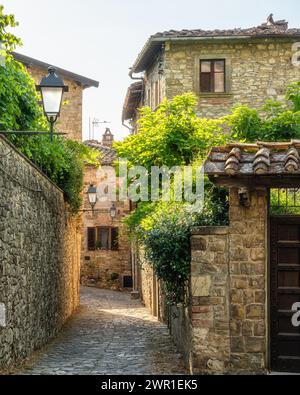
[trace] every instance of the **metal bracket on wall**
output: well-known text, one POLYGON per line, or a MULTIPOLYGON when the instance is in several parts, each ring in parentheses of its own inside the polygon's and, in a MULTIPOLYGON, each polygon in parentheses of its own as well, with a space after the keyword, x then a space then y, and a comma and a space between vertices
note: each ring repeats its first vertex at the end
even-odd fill
POLYGON ((250 205, 250 193, 248 188, 244 187, 243 188, 239 188, 238 192, 240 204, 241 205, 245 207, 249 207, 250 205))

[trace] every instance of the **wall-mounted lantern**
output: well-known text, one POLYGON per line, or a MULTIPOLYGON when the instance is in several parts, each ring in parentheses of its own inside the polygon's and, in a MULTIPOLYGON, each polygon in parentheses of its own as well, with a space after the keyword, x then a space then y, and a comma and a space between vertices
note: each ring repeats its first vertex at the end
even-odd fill
POLYGON ((64 83, 62 79, 56 74, 56 69, 53 67, 48 67, 49 75, 41 80, 41 84, 37 86, 37 90, 41 93, 43 105, 44 113, 47 119, 50 124, 50 137, 53 142, 54 125, 60 115, 61 108, 63 95, 64 92, 68 92, 68 87, 64 83))
POLYGON ((91 205, 93 211, 97 201, 97 189, 93 186, 95 185, 90 185, 90 186, 87 193, 89 202, 90 206, 91 205))
POLYGON ((110 209, 110 215, 113 221, 116 217, 117 215, 117 210, 115 205, 114 203, 110 209))

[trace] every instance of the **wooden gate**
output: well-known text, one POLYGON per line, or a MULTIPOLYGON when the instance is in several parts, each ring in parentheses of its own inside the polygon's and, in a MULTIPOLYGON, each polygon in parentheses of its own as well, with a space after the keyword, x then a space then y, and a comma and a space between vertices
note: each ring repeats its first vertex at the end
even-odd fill
POLYGON ((294 304, 300 302, 300 217, 284 216, 270 218, 270 234, 271 238, 270 242, 271 252, 270 256, 271 270, 271 287, 270 285, 271 297, 271 367, 273 371, 292 372, 300 372, 300 328, 293 325, 292 321, 293 313, 292 308, 294 304))

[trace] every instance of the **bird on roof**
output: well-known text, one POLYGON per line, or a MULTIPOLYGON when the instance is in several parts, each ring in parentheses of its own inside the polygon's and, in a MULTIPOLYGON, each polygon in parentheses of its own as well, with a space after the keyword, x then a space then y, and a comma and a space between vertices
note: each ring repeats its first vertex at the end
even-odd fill
POLYGON ((268 17, 267 20, 267 25, 275 25, 275 22, 273 18, 274 14, 271 13, 268 17))

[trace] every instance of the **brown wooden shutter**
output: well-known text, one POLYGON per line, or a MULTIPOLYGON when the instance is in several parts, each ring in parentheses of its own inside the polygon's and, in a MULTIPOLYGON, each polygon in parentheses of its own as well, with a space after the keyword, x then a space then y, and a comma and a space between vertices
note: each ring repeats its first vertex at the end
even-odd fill
POLYGON ((211 74, 207 73, 201 73, 200 80, 200 88, 201 92, 205 93, 212 92, 212 83, 211 74))
POLYGON ((119 229, 117 228, 112 228, 111 231, 111 249, 115 251, 119 249, 119 229))
POLYGON ((90 251, 94 251, 96 248, 96 228, 88 228, 88 250, 90 251))

